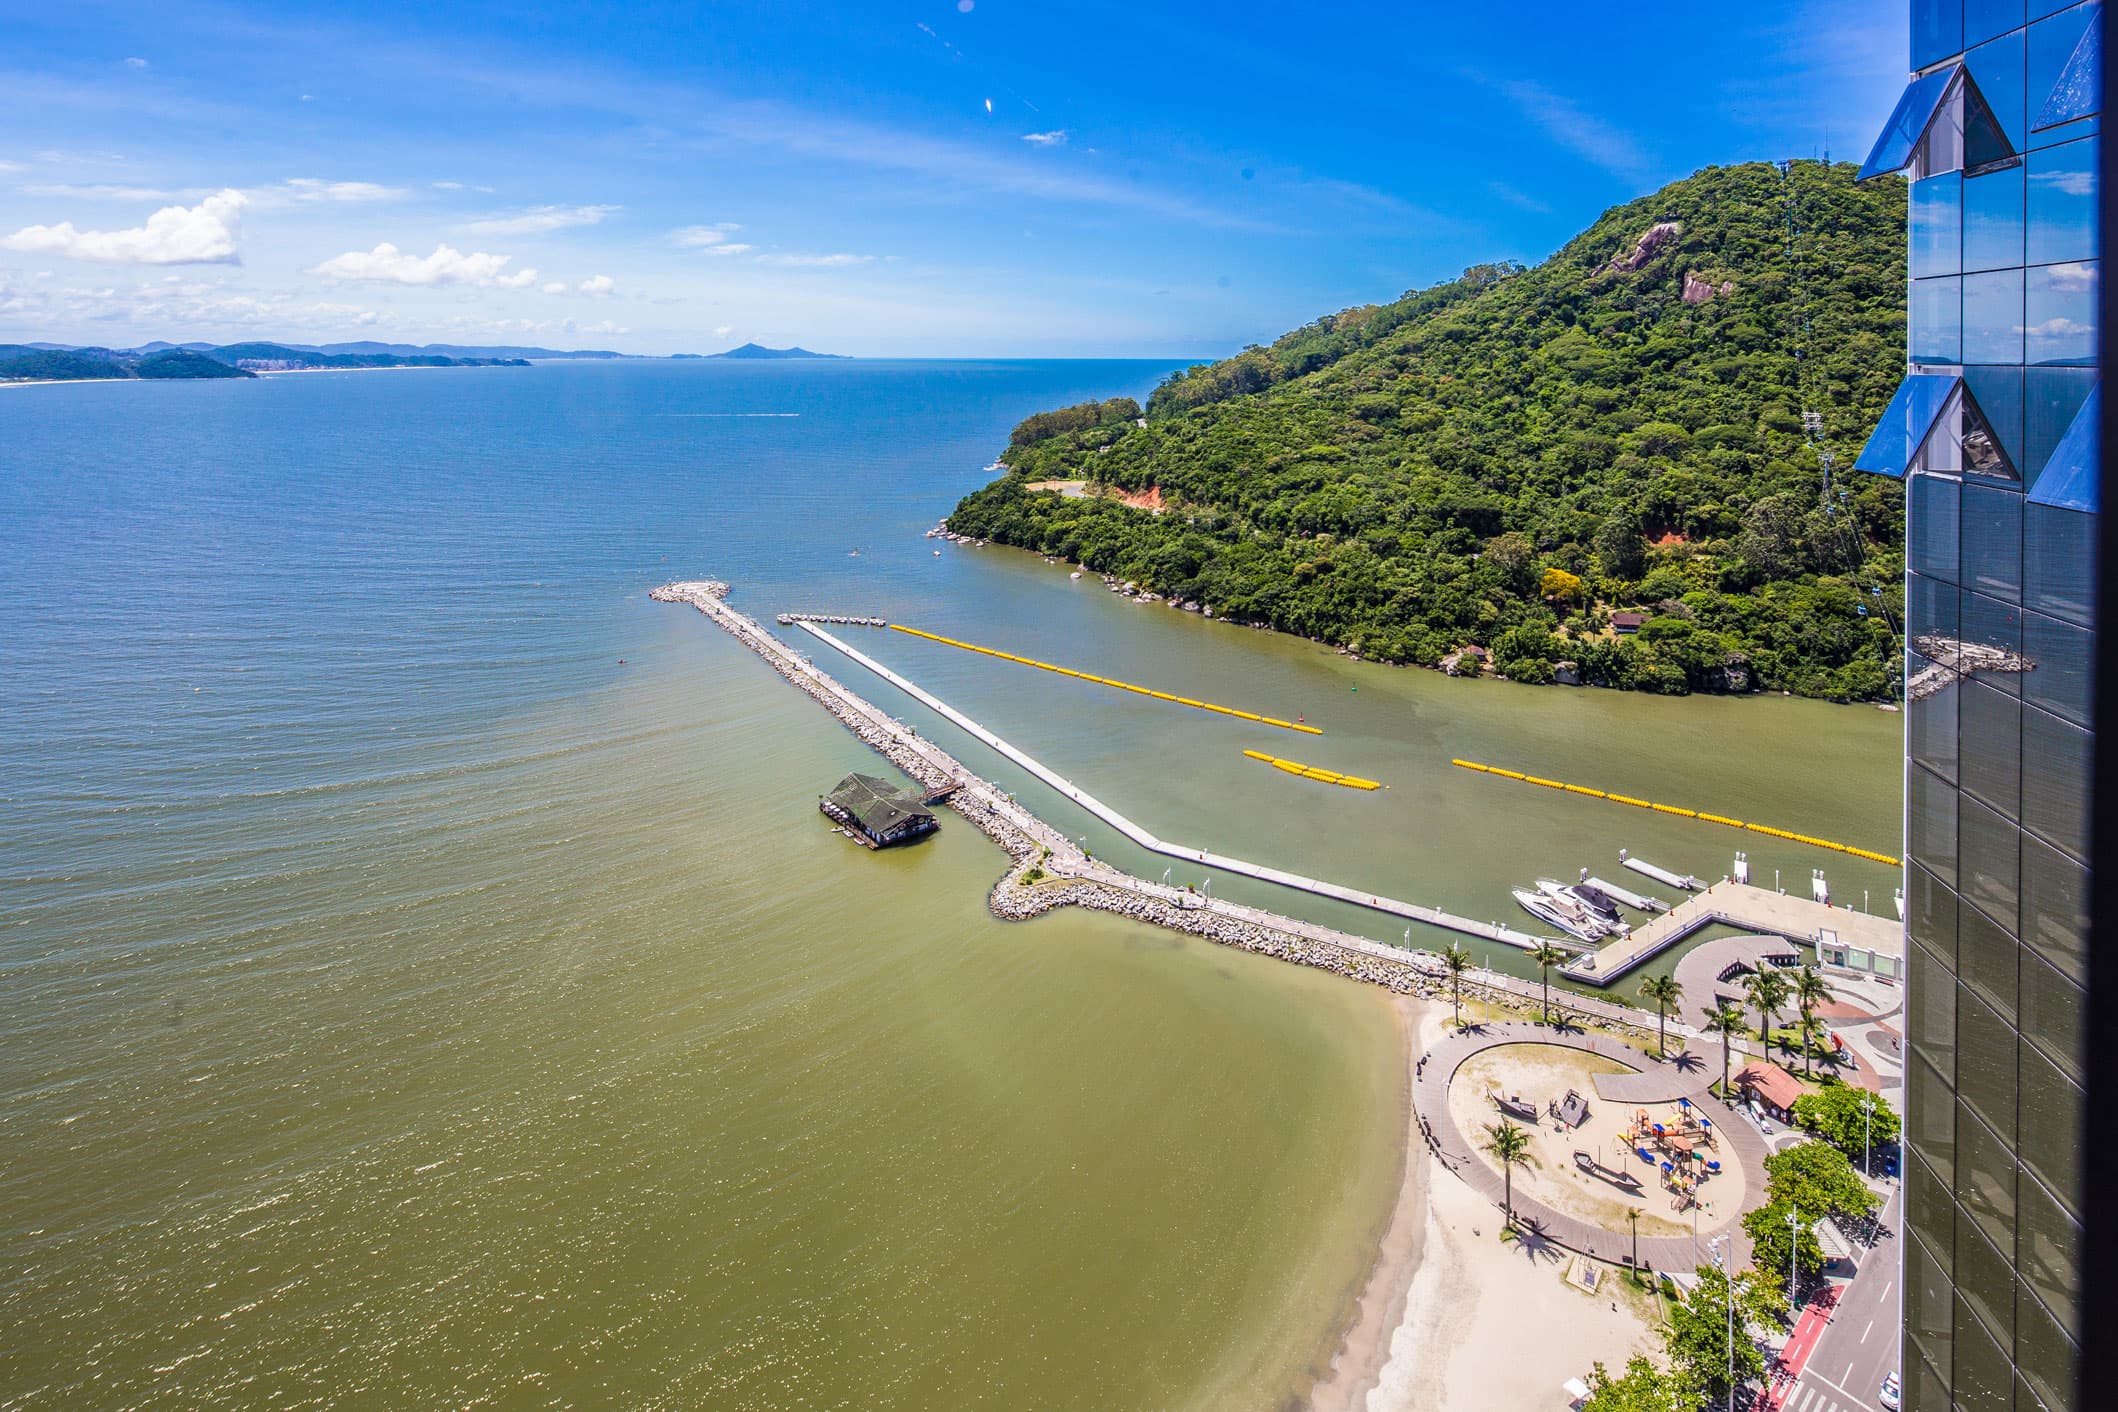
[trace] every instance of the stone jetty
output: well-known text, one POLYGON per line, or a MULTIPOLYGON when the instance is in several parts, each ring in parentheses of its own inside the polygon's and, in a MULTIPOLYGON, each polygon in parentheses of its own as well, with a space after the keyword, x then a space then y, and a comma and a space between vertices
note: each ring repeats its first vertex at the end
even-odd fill
MULTIPOLYGON (((953 787, 947 807, 1001 846, 1011 863, 988 898, 995 915, 1010 921, 1028 920, 1062 905, 1093 908, 1406 994, 1440 998, 1449 994, 1449 982, 1434 970, 1431 954, 1402 950, 1305 921, 1130 876, 1085 854, 1078 845, 911 728, 869 703, 725 602, 730 586, 717 581, 689 581, 660 586, 649 593, 654 601, 692 605, 745 645, 784 679, 822 706, 856 736, 932 793, 953 787)), ((1558 993, 1552 1009, 1601 1026, 1644 1036, 1653 1033, 1654 1017, 1604 1000, 1558 993)), ((1526 1014, 1538 1008, 1538 985, 1486 971, 1464 979, 1465 995, 1526 1014)))

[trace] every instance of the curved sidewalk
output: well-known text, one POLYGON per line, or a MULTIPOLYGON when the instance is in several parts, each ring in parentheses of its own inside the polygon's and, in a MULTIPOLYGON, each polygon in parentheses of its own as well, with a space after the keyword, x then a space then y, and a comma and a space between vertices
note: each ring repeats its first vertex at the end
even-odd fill
MULTIPOLYGON (((1499 1208, 1504 1198, 1503 1176, 1481 1156, 1450 1115, 1448 1097, 1451 1078, 1466 1061, 1487 1050, 1511 1044, 1534 1043, 1557 1045, 1612 1059, 1640 1072, 1647 1061, 1637 1050, 1614 1040, 1532 1023, 1518 1022, 1478 1026, 1436 1045, 1418 1062, 1413 1101, 1423 1135, 1442 1164, 1499 1208)), ((1708 1259, 1707 1240, 1732 1233, 1737 1261, 1747 1256, 1747 1239, 1739 1228, 1742 1215, 1762 1204, 1766 1144, 1759 1132, 1717 1100, 1704 1096, 1691 1098, 1713 1121, 1743 1169, 1745 1188, 1742 1206, 1719 1225, 1700 1228, 1696 1243, 1692 1237, 1639 1237, 1637 1244, 1641 1266, 1654 1270, 1688 1272, 1708 1259)), ((1635 1245, 1632 1237, 1558 1211, 1524 1193, 1512 1201, 1518 1225, 1551 1243, 1614 1265, 1627 1265, 1635 1245)))

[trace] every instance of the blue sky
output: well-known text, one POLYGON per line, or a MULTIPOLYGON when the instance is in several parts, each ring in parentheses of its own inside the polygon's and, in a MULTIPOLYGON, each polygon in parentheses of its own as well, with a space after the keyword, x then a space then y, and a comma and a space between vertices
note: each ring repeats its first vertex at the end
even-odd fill
POLYGON ((642 352, 711 351, 750 339, 870 356, 1217 356, 1347 305, 1383 300, 1490 259, 1539 260, 1606 209, 1707 165, 1797 155, 1859 159, 1904 82, 1905 0, 1587 5, 1574 0, 1378 5, 1049 5, 1020 0, 731 0, 716 5, 367 5, 25 4, 6 2, 0 72, 11 121, 0 137, 0 338, 128 345, 155 338, 521 342, 642 352))

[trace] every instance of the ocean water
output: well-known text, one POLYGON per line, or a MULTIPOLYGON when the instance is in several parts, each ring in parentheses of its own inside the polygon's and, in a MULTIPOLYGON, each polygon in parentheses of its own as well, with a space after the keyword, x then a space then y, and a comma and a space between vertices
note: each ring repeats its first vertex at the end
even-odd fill
POLYGON ((296 376, 242 383, 24 388, 0 396, 0 1232, 0 1407, 62 1409, 231 1406, 1154 1407, 1278 1405, 1307 1386, 1369 1256, 1396 1170, 1392 1016, 1364 989, 1088 915, 1003 926, 983 908, 1002 856, 967 828, 897 854, 867 855, 824 829, 813 796, 874 757, 696 614, 644 598, 664 578, 717 572, 757 597, 975 596, 983 563, 934 560, 917 533, 972 484, 1016 417, 1052 402, 1143 388, 1161 369, 1131 365, 640 365, 296 376))
MULTIPOLYGON (((1317 738, 1200 715, 893 633, 855 630, 855 642, 1169 839, 1508 921, 1510 885, 1616 868, 1618 848, 1716 878, 1743 846, 1759 882, 1825 866, 1838 900, 1889 908, 1888 869, 1456 770, 1455 755, 1895 851, 1898 716, 1808 702, 1679 700, 1453 681, 1121 599, 1034 556, 923 539, 1030 410, 1150 388, 1166 368, 1143 363, 657 363, 289 376, 242 383, 49 387, 0 392, 0 1141, 0 1406, 1240 1407, 1286 1405, 1326 1358, 1389 1207, 1399 1140, 1393 1016, 1373 991, 1093 915, 1002 925, 983 908, 1002 856, 971 829, 873 856, 828 833, 814 795, 876 758, 695 612, 645 599, 669 578, 723 577, 745 610, 867 613, 1196 697, 1320 724, 1317 738), (1297 780, 1245 759, 1246 746, 1386 781, 1373 795, 1297 780)), ((1165 867, 886 685, 823 662, 1107 855, 1157 878, 1165 867)), ((1236 878, 1212 888, 1397 941, 1402 923, 1236 878)))

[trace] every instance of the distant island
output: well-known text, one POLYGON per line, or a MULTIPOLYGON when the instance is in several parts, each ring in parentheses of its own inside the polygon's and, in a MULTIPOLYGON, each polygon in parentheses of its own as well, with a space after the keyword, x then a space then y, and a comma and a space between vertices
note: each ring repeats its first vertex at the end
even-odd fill
POLYGON ((757 360, 809 359, 841 359, 846 356, 814 352, 797 346, 781 349, 770 348, 754 343, 747 343, 736 348, 714 355, 705 355, 711 358, 757 360))
POLYGON ((341 345, 327 349, 249 341, 225 346, 149 344, 130 349, 44 345, 0 345, 0 381, 70 381, 130 379, 188 380, 255 377, 259 372, 417 367, 529 366, 522 356, 496 356, 516 350, 456 350, 454 354, 377 345, 341 345))

